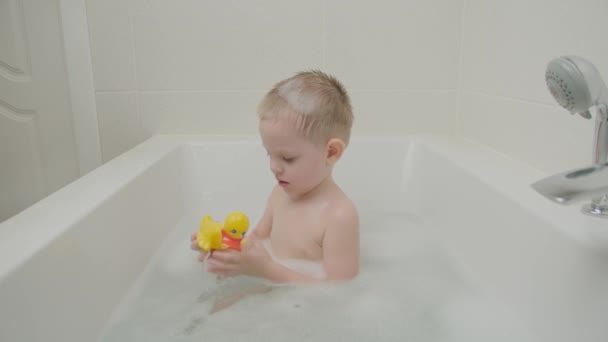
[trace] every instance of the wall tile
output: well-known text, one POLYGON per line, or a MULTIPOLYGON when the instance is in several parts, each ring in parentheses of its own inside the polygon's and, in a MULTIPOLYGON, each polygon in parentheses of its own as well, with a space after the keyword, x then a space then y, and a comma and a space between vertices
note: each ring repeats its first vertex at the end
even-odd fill
POLYGON ((146 92, 139 94, 142 124, 147 135, 162 133, 195 134, 257 135, 257 106, 265 92, 219 92, 146 92))
POLYGON ((608 81, 608 47, 604 44, 597 44, 604 39, 604 19, 608 13, 608 2, 603 0, 529 1, 467 0, 464 9, 462 60, 460 74, 462 79, 460 104, 461 130, 464 135, 547 172, 559 172, 589 164, 591 157, 594 120, 587 121, 577 116, 570 116, 566 110, 559 107, 547 89, 544 78, 547 63, 553 58, 566 54, 575 54, 583 56, 593 62, 608 81))
POLYGON ((578 54, 592 61, 604 76, 608 80, 608 45, 600 43, 605 40, 605 30, 603 22, 608 14, 608 2, 604 0, 529 1, 525 0, 503 1, 471 0, 466 2, 464 18, 463 39, 463 66, 461 71, 463 88, 471 90, 482 90, 489 93, 551 104, 555 103, 546 87, 544 77, 547 63, 553 58, 566 54, 578 54))
MULTIPOLYGON (((256 107, 265 92, 146 92, 139 95, 142 114, 142 121, 146 135, 162 133, 187 134, 254 135, 258 135, 256 107)), ((456 118, 453 109, 456 96, 455 91, 443 91, 439 92, 417 91, 408 92, 404 91, 360 92, 350 92, 355 114, 355 122, 352 134, 370 135, 430 132, 451 134, 455 132, 456 118)))
POLYGON ((320 67, 322 62, 322 0, 299 2, 275 0, 231 1, 191 0, 186 2, 134 0, 135 47, 138 80, 142 90, 218 90, 267 89, 278 79, 302 69, 320 67))
POLYGON ((87 0, 87 11, 92 59, 94 72, 95 87, 97 91, 133 90, 136 86, 134 61, 132 52, 133 44, 129 2, 120 0, 87 0))
POLYGON ((463 92, 462 97, 461 123, 463 134, 467 137, 487 145, 507 155, 525 162, 543 171, 550 173, 556 173, 591 164, 592 148, 592 141, 594 129, 594 121, 584 119, 577 115, 573 116, 556 105, 547 105, 482 94, 477 92, 463 92))
POLYGON ((100 136, 103 162, 105 162, 119 155, 137 145, 149 136, 143 133, 137 112, 136 94, 131 92, 121 92, 117 93, 103 93, 97 94, 97 102, 100 136))
POLYGON ((327 31, 326 52, 326 68, 344 81, 348 87, 355 89, 453 89, 457 86, 456 75, 459 53, 460 27, 462 1, 447 0, 419 1, 398 1, 392 0, 374 1, 328 0, 326 20, 327 31))
POLYGON ((353 129, 353 134, 364 135, 396 135, 412 133, 430 133, 453 134, 457 125, 455 110, 456 91, 389 91, 367 92, 351 91, 351 96, 355 118, 353 129))

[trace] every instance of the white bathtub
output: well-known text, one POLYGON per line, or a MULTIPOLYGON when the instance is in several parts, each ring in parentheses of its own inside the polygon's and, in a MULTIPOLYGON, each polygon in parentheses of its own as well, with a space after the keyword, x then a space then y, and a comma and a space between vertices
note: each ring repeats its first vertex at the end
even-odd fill
MULTIPOLYGON (((379 265, 364 260, 384 245, 399 250, 394 265, 408 277, 396 278, 390 289, 410 291, 417 279, 412 269, 425 270, 424 244, 415 238, 421 234, 438 246, 455 277, 434 277, 440 285, 428 281, 424 285, 441 286, 445 294, 431 306, 413 306, 414 296, 404 303, 403 330, 398 326, 383 326, 383 308, 362 296, 351 301, 365 301, 374 318, 358 329, 392 329, 377 339, 395 340, 399 337, 428 341, 566 341, 608 341, 608 222, 580 215, 577 207, 564 207, 551 203, 534 192, 528 185, 546 175, 475 144, 457 139, 422 135, 403 138, 355 138, 335 172, 335 177, 358 206, 362 224, 362 277, 379 265), (416 223, 418 233, 411 235, 404 222, 403 242, 383 241, 381 235, 375 235, 375 218, 394 215, 416 223), (409 324, 426 325, 416 339, 405 327, 409 324), (432 324, 407 319, 420 316, 418 310, 433 318, 432 324), (467 284, 467 291, 444 291, 463 284, 451 284, 451 278, 467 284), (415 267, 408 255, 419 258, 415 267)), ((163 264, 170 277, 183 277, 184 288, 196 286, 191 269, 196 255, 188 250, 188 232, 196 229, 197 220, 206 213, 220 218, 229 210, 243 210, 256 222, 273 181, 268 169, 265 153, 257 139, 218 138, 189 136, 157 136, 115 159, 0 225, 0 341, 96 341, 145 269, 153 262, 163 264), (180 236, 183 230, 183 252, 159 257, 157 252, 170 236, 180 236)), ((296 336, 314 340, 337 332, 327 327, 296 336)), ((340 336, 356 333, 355 340, 366 340, 365 334, 354 329, 336 333, 340 336)), ((393 320, 400 312, 389 312, 393 320)), ((365 295, 366 285, 357 290, 365 295)), ((437 266, 429 261, 428 268, 437 266)))

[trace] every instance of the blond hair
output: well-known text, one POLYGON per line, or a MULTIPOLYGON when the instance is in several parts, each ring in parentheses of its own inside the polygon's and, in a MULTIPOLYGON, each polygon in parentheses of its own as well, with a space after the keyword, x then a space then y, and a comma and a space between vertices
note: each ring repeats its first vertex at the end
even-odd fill
POLYGON ((325 142, 332 138, 341 138, 347 145, 349 141, 351 128, 354 120, 349 96, 344 87, 337 79, 318 70, 298 72, 297 74, 276 84, 264 97, 258 107, 259 120, 272 119, 282 116, 289 116, 294 120, 297 129, 303 136, 316 141, 321 140, 325 142))

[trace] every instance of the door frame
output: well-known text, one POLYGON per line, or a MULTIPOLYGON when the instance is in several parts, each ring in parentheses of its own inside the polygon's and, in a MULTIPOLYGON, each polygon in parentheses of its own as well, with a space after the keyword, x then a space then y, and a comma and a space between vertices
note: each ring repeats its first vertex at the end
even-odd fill
POLYGON ((86 9, 86 0, 58 0, 59 10, 61 17, 64 46, 65 58, 73 122, 73 132, 76 145, 77 157, 81 176, 101 165, 102 159, 99 133, 95 91, 88 25, 86 9))

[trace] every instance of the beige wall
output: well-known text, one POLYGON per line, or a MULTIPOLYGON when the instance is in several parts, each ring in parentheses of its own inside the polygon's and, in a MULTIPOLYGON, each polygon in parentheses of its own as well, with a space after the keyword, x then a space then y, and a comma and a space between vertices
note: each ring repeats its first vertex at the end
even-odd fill
POLYGON ((558 106, 547 91, 544 81, 545 66, 550 59, 563 54, 579 54, 591 60, 608 80, 608 45, 604 36, 608 5, 605 0, 512 0, 459 0, 359 1, 337 0, 288 1, 282 0, 250 1, 87 0, 98 114, 103 158, 108 160, 155 133, 256 134, 255 108, 263 93, 277 81, 303 69, 320 68, 335 75, 345 83, 353 99, 356 117, 355 134, 403 134, 421 132, 461 134, 550 173, 584 165, 590 161, 593 122, 572 116, 558 106))
POLYGON ((257 134, 255 109, 263 94, 276 82, 302 69, 319 68, 335 75, 344 82, 351 93, 356 115, 355 134, 385 134, 419 132, 454 133, 457 126, 455 113, 459 42, 462 1, 446 0, 376 1, 326 0, 292 1, 279 0, 251 1, 87 0, 87 6, 103 159, 108 160, 154 133, 257 134))
POLYGON ((608 15, 608 2, 604 0, 466 0, 463 19, 462 58, 459 70, 459 122, 461 132, 466 136, 486 144, 504 153, 524 161, 546 172, 557 172, 590 164, 594 121, 571 115, 554 101, 545 85, 544 74, 548 61, 563 54, 578 54, 593 62, 608 82, 608 46, 606 38, 606 19, 608 15))

